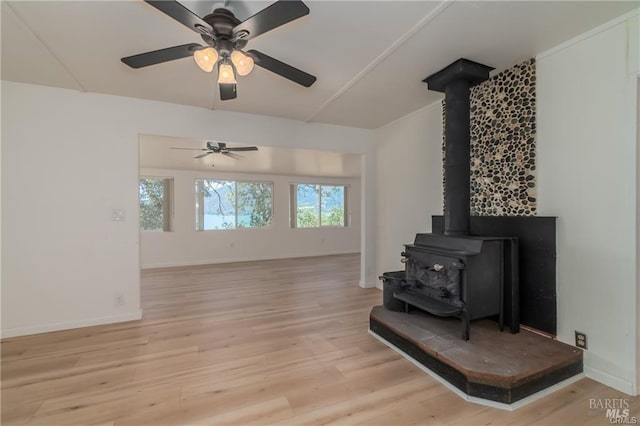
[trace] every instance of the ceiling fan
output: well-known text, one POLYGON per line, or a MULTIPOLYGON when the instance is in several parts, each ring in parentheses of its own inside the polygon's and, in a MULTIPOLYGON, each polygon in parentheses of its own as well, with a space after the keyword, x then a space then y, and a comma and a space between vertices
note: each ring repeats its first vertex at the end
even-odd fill
POLYGON ((195 156, 194 159, 198 159, 214 154, 218 153, 236 159, 244 158, 234 152, 241 151, 257 151, 258 147, 254 146, 234 147, 228 147, 225 142, 218 142, 215 144, 212 142, 206 142, 206 148, 197 149, 191 148, 185 148, 173 147, 170 149, 182 150, 203 151, 207 151, 203 153, 195 156))
POLYGON ((218 81, 221 100, 228 100, 237 98, 236 75, 245 76, 253 70, 254 64, 308 88, 316 81, 316 77, 256 50, 242 51, 250 39, 309 14, 309 8, 300 0, 279 0, 242 22, 238 20, 230 10, 223 8, 217 8, 212 13, 201 18, 175 0, 143 0, 147 3, 199 34, 207 46, 203 46, 197 43, 191 43, 148 52, 122 58, 121 61, 132 68, 139 68, 192 56, 199 67, 206 72, 212 72, 216 64, 218 68, 218 81))

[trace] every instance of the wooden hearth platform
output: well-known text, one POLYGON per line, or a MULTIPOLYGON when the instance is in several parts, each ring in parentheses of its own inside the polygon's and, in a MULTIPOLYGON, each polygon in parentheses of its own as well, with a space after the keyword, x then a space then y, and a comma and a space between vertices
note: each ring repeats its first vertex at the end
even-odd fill
POLYGON ((461 324, 459 319, 438 317, 418 311, 407 313, 390 311, 381 306, 375 306, 370 313, 370 331, 377 335, 469 396, 507 404, 511 404, 583 372, 582 350, 525 330, 513 335, 507 331, 499 332, 497 323, 490 320, 480 320, 471 322, 470 341, 461 340, 461 324))

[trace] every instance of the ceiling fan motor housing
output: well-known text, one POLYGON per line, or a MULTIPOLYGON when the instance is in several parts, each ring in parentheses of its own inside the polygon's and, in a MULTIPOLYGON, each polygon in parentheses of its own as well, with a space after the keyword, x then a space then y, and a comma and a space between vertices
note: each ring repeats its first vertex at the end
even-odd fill
POLYGON ((209 140, 206 144, 208 150, 218 153, 217 152, 225 151, 227 146, 225 142, 218 142, 217 145, 210 141, 209 140))
POLYGON ((213 29, 213 34, 205 33, 201 34, 202 39, 208 44, 215 47, 223 57, 228 57, 233 50, 239 50, 245 47, 248 40, 242 38, 248 35, 247 31, 242 31, 235 35, 233 33, 233 28, 241 23, 230 10, 222 8, 218 8, 202 19, 210 25, 213 29))
POLYGON ((222 8, 215 9, 211 14, 201 18, 213 28, 216 36, 225 36, 231 39, 232 35, 232 29, 241 23, 230 10, 222 8))

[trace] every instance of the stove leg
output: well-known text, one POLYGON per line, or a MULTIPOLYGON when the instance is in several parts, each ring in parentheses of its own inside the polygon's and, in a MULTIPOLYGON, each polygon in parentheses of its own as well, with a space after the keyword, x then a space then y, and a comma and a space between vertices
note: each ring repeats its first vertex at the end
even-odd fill
POLYGON ((463 311, 462 314, 461 318, 462 322, 462 338, 464 341, 468 341, 470 336, 470 330, 469 319, 468 315, 466 311, 463 311))

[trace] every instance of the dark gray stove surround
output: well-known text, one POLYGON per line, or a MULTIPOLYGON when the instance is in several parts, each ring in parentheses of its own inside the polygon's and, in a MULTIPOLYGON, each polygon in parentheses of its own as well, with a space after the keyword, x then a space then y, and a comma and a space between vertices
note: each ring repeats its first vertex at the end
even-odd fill
MULTIPOLYGON (((510 262, 505 256, 504 309, 505 322, 514 332, 521 324, 555 336, 557 331, 556 282, 556 224, 557 218, 545 216, 479 216, 471 215, 471 230, 472 235, 486 235, 515 237, 515 247, 506 246, 506 256, 515 249, 516 263, 510 262)), ((444 216, 432 216, 432 233, 444 235, 444 216)))

